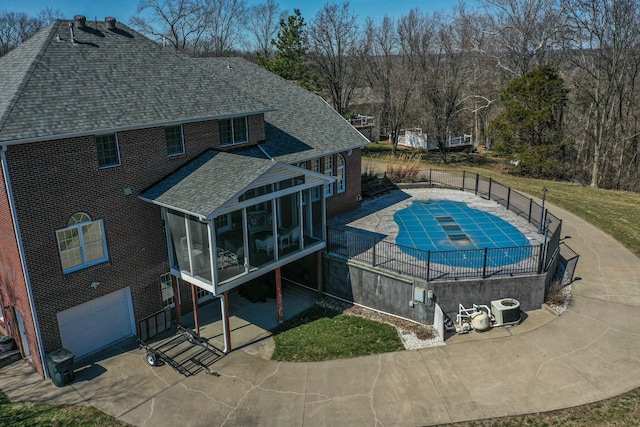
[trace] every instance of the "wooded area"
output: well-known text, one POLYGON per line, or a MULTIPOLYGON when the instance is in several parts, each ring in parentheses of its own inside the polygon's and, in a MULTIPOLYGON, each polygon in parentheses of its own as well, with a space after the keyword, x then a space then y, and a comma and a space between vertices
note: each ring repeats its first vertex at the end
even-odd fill
MULTIPOLYGON (((275 0, 249 7, 245 0, 140 0, 137 13, 127 24, 153 39, 194 56, 243 55, 278 74, 322 95, 345 118, 358 114, 374 116, 382 134, 388 135, 394 145, 401 129, 419 127, 435 138, 446 161, 445 144, 450 135, 473 134, 479 143, 517 164, 516 171, 524 175, 560 179, 597 187, 640 191, 639 153, 640 149, 640 4, 635 0, 480 0, 478 8, 468 8, 462 3, 452 11, 427 14, 416 8, 398 18, 385 17, 378 21, 356 14, 349 3, 327 3, 312 17, 303 17, 298 10, 284 12, 275 0)), ((49 10, 37 17, 11 12, 0 13, 0 54, 5 54, 60 14, 49 10)))

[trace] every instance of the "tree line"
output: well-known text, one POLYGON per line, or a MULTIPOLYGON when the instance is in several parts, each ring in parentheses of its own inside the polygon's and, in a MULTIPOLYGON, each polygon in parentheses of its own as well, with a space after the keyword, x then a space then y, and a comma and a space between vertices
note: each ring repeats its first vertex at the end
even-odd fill
MULTIPOLYGON (((473 134, 479 143, 512 161, 518 174, 568 180, 597 187, 640 191, 640 89, 640 4, 635 0, 480 0, 478 7, 469 8, 462 2, 451 11, 426 13, 416 8, 397 18, 386 16, 378 20, 357 15, 348 2, 326 4, 307 21, 298 10, 283 11, 275 0, 251 6, 244 0, 139 0, 137 13, 128 24, 154 39, 192 56, 217 56, 242 55, 324 97, 345 118, 360 113, 374 116, 382 134, 388 135, 395 148, 402 129, 420 127, 437 142, 442 158, 447 161, 446 143, 450 135, 473 134)), ((5 13, 0 16, 0 55, 28 37, 29 30, 9 39, 5 37, 5 13)))

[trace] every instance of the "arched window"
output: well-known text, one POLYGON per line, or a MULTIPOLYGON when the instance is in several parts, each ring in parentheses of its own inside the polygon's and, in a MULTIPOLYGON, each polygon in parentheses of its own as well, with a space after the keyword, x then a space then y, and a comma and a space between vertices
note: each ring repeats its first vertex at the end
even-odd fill
POLYGON ((345 161, 344 157, 339 153, 337 156, 337 193, 342 193, 346 191, 346 178, 345 165, 345 161))
POLYGON ((59 250, 62 268, 64 273, 68 273, 74 271, 109 260, 108 255, 102 220, 92 221, 90 216, 83 212, 77 212, 69 219, 67 228, 56 231, 59 250))

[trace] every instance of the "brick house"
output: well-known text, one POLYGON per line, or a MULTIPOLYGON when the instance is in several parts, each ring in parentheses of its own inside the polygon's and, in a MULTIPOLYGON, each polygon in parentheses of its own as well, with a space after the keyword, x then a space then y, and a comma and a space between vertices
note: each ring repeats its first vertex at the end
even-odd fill
POLYGON ((235 58, 190 58, 150 40, 111 18, 90 23, 78 15, 73 21, 58 20, 0 59, 0 322, 15 339, 22 354, 40 374, 46 377, 44 355, 64 346, 80 357, 137 332, 140 320, 174 303, 180 311, 198 308, 190 296, 193 285, 198 299, 218 298, 222 308, 230 289, 325 248, 325 218, 359 207, 361 147, 368 142, 322 99, 244 60, 235 58))

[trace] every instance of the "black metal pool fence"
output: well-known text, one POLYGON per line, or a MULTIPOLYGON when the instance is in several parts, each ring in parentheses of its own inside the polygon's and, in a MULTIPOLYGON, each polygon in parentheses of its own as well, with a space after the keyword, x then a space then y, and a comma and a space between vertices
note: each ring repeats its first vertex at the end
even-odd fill
POLYGON ((463 171, 447 171, 430 169, 419 174, 424 180, 411 184, 417 188, 438 188, 453 189, 470 192, 486 199, 494 201, 536 226, 543 236, 544 243, 534 246, 523 246, 500 248, 485 248, 469 250, 435 251, 427 251, 401 245, 380 239, 378 235, 358 230, 327 227, 327 251, 374 267, 378 267, 430 281, 443 280, 485 278, 490 277, 535 275, 547 272, 559 252, 561 236, 562 221, 537 202, 530 198, 492 179, 463 171))

